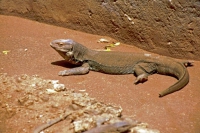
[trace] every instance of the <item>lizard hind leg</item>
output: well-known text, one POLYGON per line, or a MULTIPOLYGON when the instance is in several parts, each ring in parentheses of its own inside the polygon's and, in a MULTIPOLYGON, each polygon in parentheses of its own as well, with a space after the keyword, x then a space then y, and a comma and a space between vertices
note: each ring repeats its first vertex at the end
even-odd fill
POLYGON ((149 63, 141 62, 137 64, 136 64, 133 69, 134 71, 134 75, 137 77, 135 81, 134 80, 134 84, 143 83, 148 80, 148 76, 156 72, 156 64, 154 63, 149 63))
POLYGON ((143 83, 148 80, 148 73, 147 73, 139 66, 135 66, 134 69, 134 74, 136 77, 136 81, 135 79, 134 84, 143 83))
POLYGON ((134 80, 134 84, 143 83, 148 80, 148 74, 144 73, 142 74, 141 74, 137 76, 135 82, 134 80))

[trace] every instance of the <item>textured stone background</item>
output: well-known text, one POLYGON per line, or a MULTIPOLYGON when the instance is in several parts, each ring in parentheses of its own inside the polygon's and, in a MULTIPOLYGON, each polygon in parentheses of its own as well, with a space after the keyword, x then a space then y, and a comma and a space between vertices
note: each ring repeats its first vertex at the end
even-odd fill
POLYGON ((69 28, 72 29, 95 34, 109 36, 125 43, 133 45, 149 51, 177 58, 195 59, 200 60, 200 0, 61 0, 11 0, 0 0, 0 14, 10 15, 14 15, 31 19, 38 21, 69 28))

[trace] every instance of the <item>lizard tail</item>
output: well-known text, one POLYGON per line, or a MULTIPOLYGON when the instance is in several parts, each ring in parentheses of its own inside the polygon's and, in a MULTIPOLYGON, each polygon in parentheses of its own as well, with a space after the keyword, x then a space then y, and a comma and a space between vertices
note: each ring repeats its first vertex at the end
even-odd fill
MULTIPOLYGON (((179 90, 186 86, 188 84, 189 80, 189 74, 186 68, 187 67, 184 63, 186 62, 183 63, 178 63, 180 62, 173 64, 170 65, 174 67, 171 68, 167 67, 162 67, 161 70, 162 71, 161 74, 163 74, 163 70, 165 74, 173 76, 177 78, 178 80, 178 81, 167 89, 163 91, 159 94, 159 97, 162 97, 169 94, 179 90)), ((187 63, 190 64, 190 62, 187 63)), ((188 66, 190 66, 189 64, 188 66)))

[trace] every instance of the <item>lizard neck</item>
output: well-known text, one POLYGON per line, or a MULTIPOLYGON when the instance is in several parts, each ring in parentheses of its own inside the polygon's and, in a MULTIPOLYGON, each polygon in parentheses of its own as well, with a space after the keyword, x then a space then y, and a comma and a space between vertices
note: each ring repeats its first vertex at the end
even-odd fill
POLYGON ((74 58, 77 60, 83 62, 83 61, 91 59, 98 51, 96 51, 89 49, 86 47, 78 43, 76 43, 76 46, 75 44, 73 48, 74 58))

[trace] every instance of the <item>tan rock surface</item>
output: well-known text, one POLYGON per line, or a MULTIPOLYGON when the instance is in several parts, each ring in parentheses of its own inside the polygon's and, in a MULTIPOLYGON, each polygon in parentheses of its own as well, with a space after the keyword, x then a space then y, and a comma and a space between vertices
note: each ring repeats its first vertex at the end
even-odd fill
POLYGON ((184 0, 86 0, 82 1, 78 0, 62 0, 64 1, 56 0, 14 0, 10 1, 6 0, 0 0, 0 14, 15 15, 28 18, 39 21, 61 26, 80 31, 84 31, 89 33, 113 37, 118 40, 125 43, 134 45, 140 48, 153 52, 178 58, 196 59, 200 60, 200 19, 200 4, 199 0, 186 1, 184 0))

